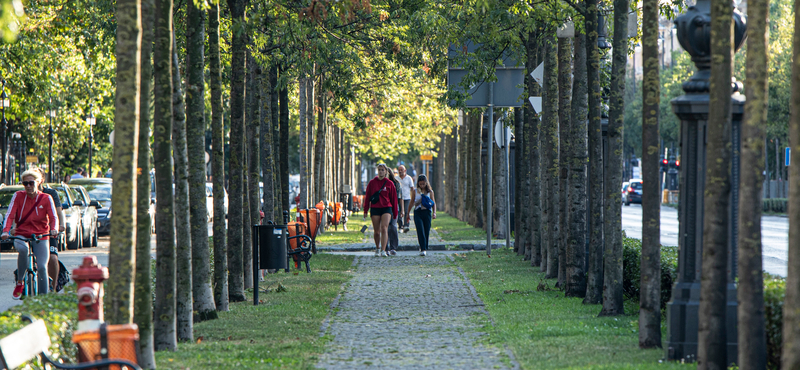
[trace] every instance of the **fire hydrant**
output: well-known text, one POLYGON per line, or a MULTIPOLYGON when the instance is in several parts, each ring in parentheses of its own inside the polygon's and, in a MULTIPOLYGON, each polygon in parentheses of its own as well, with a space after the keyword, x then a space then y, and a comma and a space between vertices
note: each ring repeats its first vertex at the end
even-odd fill
POLYGON ((77 284, 78 306, 78 325, 77 330, 94 330, 98 329, 104 320, 103 311, 103 282, 109 278, 108 268, 100 266, 95 256, 85 256, 80 267, 73 270, 73 278, 77 284))

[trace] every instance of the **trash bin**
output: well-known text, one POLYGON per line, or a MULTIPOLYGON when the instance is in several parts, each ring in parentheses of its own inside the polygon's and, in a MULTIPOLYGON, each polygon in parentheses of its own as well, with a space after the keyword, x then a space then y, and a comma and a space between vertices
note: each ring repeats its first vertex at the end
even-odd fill
POLYGON ((298 221, 304 222, 308 228, 306 234, 314 241, 321 221, 321 212, 316 208, 314 209, 306 209, 298 211, 298 221))
MULTIPOLYGON (((110 359, 123 359, 138 364, 137 352, 139 339, 138 326, 135 324, 111 325, 102 324, 99 330, 90 330, 78 331, 73 334, 72 342, 78 345, 78 356, 79 362, 88 362, 100 360, 105 358, 110 359)), ((121 367, 113 364, 109 369, 120 369, 121 367)))
POLYGON ((267 224, 265 225, 254 225, 254 231, 253 235, 256 235, 256 243, 258 251, 258 265, 260 269, 288 269, 287 254, 287 225, 281 225, 267 224))

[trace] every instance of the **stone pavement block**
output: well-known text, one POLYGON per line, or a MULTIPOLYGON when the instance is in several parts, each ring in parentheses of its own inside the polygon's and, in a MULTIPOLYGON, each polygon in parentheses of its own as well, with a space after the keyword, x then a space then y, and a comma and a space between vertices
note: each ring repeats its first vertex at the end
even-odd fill
POLYGON ((507 369, 510 362, 517 369, 516 362, 509 358, 505 349, 488 346, 480 342, 486 334, 480 331, 482 326, 489 323, 489 319, 479 299, 472 292, 469 284, 452 264, 445 254, 431 254, 427 256, 358 257, 355 275, 338 301, 338 310, 331 319, 326 333, 333 338, 316 367, 327 369, 373 368, 378 369, 507 369))

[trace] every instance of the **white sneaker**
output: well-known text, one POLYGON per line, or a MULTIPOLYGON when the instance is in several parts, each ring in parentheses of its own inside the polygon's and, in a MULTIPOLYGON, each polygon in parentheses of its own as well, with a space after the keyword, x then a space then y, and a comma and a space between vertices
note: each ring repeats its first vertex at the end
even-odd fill
POLYGON ((426 256, 426 251, 421 251, 419 255, 420 256, 426 256))
POLYGON ((380 256, 385 257, 388 255, 386 253, 382 251, 380 254, 380 256))
POLYGON ((377 249, 374 253, 374 257, 375 255, 376 257, 380 255, 380 251, 378 250, 377 249))

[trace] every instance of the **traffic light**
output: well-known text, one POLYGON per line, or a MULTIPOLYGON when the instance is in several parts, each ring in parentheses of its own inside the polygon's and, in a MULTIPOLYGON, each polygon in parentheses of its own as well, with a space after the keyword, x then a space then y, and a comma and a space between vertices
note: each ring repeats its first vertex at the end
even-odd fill
POLYGON ((665 172, 667 170, 668 166, 668 161, 667 159, 663 159, 661 162, 661 170, 665 172))

